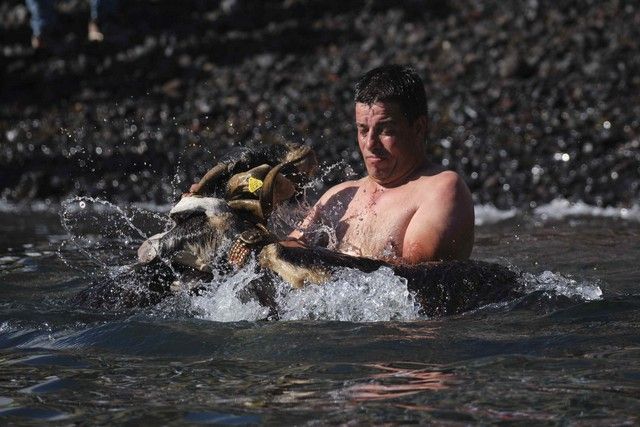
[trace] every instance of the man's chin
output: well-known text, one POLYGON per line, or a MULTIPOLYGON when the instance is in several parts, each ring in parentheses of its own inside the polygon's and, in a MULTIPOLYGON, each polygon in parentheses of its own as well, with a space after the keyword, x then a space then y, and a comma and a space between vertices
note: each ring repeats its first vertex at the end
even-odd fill
POLYGON ((389 174, 379 170, 371 169, 369 171, 368 169, 368 174, 371 179, 380 184, 385 184, 389 179, 389 174))

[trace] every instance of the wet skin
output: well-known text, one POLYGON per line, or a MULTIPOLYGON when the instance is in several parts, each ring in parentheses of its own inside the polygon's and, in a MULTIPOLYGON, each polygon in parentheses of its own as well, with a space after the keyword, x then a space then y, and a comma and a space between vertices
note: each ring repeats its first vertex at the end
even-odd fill
POLYGON ((471 194, 463 181, 456 173, 428 163, 424 149, 427 121, 424 115, 411 122, 405 118, 399 106, 392 102, 382 102, 369 105, 356 103, 355 113, 359 147, 368 175, 361 179, 340 184, 327 191, 320 199, 298 230, 294 231, 290 237, 308 241, 314 225, 323 224, 335 229, 337 241, 332 249, 348 254, 376 258, 398 263, 416 264, 420 262, 468 258, 472 250, 474 217, 471 194))

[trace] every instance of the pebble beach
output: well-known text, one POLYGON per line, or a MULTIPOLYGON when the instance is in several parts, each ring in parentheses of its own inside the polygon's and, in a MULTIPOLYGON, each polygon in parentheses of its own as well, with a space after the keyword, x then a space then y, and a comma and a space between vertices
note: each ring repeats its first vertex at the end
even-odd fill
MULTIPOLYGON (((637 205, 640 193, 640 7, 632 2, 610 1, 559 2, 525 1, 362 1, 190 1, 125 2, 102 43, 86 42, 87 2, 70 0, 57 3, 61 29, 47 52, 34 52, 30 45, 29 15, 23 2, 10 0, 0 4, 0 141, 0 199, 13 203, 36 201, 57 202, 73 195, 95 196, 118 202, 170 203, 231 146, 289 141, 312 144, 322 165, 342 164, 338 169, 362 173, 353 124, 353 86, 359 75, 383 63, 412 64, 426 82, 430 115, 428 149, 432 160, 460 173, 470 186, 476 203, 529 209, 559 198, 601 207, 637 205)), ((343 174, 327 174, 324 186, 345 178, 343 174)))

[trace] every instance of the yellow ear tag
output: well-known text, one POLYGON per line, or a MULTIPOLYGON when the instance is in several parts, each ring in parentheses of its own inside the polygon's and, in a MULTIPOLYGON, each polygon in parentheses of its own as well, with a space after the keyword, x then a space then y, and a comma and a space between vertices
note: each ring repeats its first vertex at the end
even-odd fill
POLYGON ((263 186, 263 181, 253 177, 249 177, 248 184, 248 188, 251 193, 254 193, 263 186))

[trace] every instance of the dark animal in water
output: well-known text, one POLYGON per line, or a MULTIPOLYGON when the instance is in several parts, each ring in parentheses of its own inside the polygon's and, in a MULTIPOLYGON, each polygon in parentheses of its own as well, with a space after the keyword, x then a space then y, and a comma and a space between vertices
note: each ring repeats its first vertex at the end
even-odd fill
POLYGON ((254 254, 257 260, 255 267, 265 273, 241 290, 243 299, 254 299, 271 309, 271 318, 278 318, 278 309, 275 299, 275 281, 283 280, 294 288, 326 281, 339 268, 355 268, 367 274, 385 266, 391 268, 395 274, 406 279, 409 290, 414 294, 423 314, 433 316, 461 313, 488 304, 511 299, 521 295, 518 284, 518 274, 500 265, 472 260, 422 263, 417 265, 395 265, 379 260, 342 254, 322 248, 285 246, 268 230, 267 219, 273 206, 295 196, 295 189, 315 168, 315 158, 308 147, 293 145, 265 151, 247 150, 232 160, 219 163, 200 181, 199 194, 183 197, 170 213, 175 225, 171 230, 152 237, 142 244, 138 252, 139 261, 119 280, 105 280, 80 293, 77 298, 80 303, 101 307, 154 305, 173 293, 178 286, 197 293, 213 276, 213 272, 229 272, 244 265, 249 255, 254 254))

